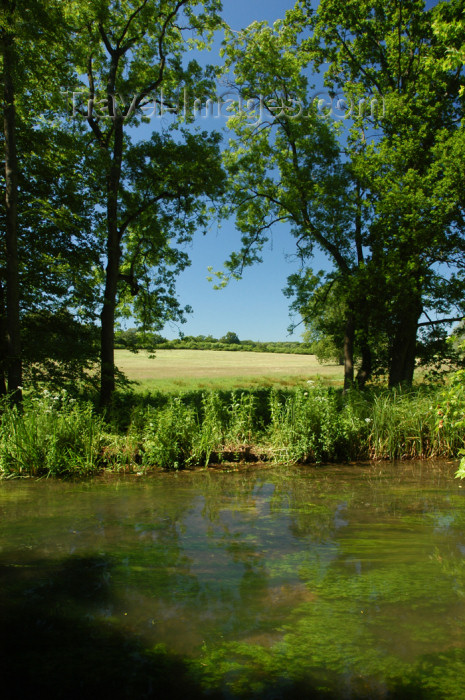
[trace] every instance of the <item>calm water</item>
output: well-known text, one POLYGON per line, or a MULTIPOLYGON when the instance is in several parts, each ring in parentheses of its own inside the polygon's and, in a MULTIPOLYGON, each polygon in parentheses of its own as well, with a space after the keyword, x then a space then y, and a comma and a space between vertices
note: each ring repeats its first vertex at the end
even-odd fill
POLYGON ((465 694, 465 486, 453 477, 456 464, 408 463, 389 465, 280 469, 227 473, 209 471, 102 480, 75 484, 46 482, 0 482, 1 698, 91 698, 101 695, 122 698, 411 698, 463 698, 465 694))

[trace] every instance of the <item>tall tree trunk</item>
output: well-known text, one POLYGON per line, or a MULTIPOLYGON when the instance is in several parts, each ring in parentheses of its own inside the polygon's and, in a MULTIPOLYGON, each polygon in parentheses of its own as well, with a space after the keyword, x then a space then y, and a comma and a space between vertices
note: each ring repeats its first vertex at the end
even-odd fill
POLYGON ((6 382, 7 372, 7 359, 8 355, 7 348, 6 308, 4 285, 0 281, 0 396, 3 396, 7 394, 7 386, 6 382))
POLYGON ((389 386, 392 387, 401 384, 411 385, 413 380, 416 356, 418 322, 422 312, 422 306, 420 301, 416 299, 412 299, 410 303, 405 309, 397 325, 391 345, 391 353, 389 371, 389 386))
POLYGON ((368 342, 364 336, 360 340, 361 365, 358 371, 357 376, 357 384, 360 389, 364 389, 366 383, 371 376, 372 372, 372 356, 371 349, 368 342))
POLYGON ((101 314, 101 372, 100 403, 102 407, 107 406, 111 401, 115 388, 114 339, 115 314, 117 299, 117 290, 121 252, 120 251, 120 238, 118 224, 118 195, 121 176, 121 168, 123 149, 123 120, 115 115, 113 157, 107 180, 107 261, 104 296, 101 314))
MULTIPOLYGON (((363 318, 364 305, 366 307, 366 297, 362 299, 358 298, 357 303, 359 331, 359 344, 361 356, 361 364, 356 377, 358 388, 363 389, 371 375, 372 371, 372 356, 371 349, 368 342, 367 321, 368 314, 363 318)), ((365 263, 362 234, 363 230, 362 211, 362 189, 360 181, 356 178, 356 203, 355 228, 355 240, 357 255, 357 264, 359 271, 365 263)))
POLYGON ((353 387, 354 379, 354 346, 355 328, 353 316, 349 316, 346 320, 346 324, 344 334, 344 392, 353 387))
MULTIPOLYGON (((3 27, 2 36, 4 98, 4 127, 5 173, 6 250, 6 320, 8 389, 13 403, 20 405, 22 401, 22 371, 20 329, 19 296, 18 234, 17 225, 18 173, 16 143, 16 119, 14 82, 15 58, 15 50, 13 36, 3 27)), ((9 3, 2 1, 3 8, 12 13, 9 3)))

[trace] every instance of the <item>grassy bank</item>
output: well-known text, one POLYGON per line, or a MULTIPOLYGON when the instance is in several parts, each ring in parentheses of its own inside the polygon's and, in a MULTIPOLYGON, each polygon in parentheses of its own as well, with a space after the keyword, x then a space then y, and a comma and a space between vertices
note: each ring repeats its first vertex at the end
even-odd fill
POLYGON ((172 469, 254 461, 317 464, 346 461, 442 457, 456 458, 465 445, 463 420, 465 399, 450 389, 424 387, 406 392, 382 390, 362 393, 354 391, 344 395, 338 389, 311 383, 304 389, 261 388, 238 391, 193 391, 177 395, 157 394, 121 394, 107 416, 100 416, 91 403, 77 401, 64 393, 54 394, 47 392, 27 398, 22 415, 4 406, 0 431, 0 469, 4 478, 19 476, 68 476, 93 474, 105 469, 130 471, 141 473, 155 468, 172 469))

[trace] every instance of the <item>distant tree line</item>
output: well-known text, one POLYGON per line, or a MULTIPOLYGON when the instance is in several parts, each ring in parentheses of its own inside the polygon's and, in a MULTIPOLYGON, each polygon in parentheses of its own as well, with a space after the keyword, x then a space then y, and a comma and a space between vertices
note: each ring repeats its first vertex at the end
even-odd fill
POLYGON ((188 349, 260 352, 296 354, 314 354, 311 344, 294 341, 275 341, 264 342, 249 340, 240 340, 235 332, 229 332, 218 339, 210 335, 202 335, 194 336, 186 335, 170 341, 157 333, 141 331, 135 328, 124 330, 118 330, 115 334, 115 348, 130 350, 136 352, 140 350, 154 351, 158 349, 188 349))

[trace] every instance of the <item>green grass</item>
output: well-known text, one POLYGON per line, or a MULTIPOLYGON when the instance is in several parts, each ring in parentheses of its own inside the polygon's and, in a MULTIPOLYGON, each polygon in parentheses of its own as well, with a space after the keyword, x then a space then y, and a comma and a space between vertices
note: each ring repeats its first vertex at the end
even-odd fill
POLYGON ((271 387, 293 387, 304 386, 308 380, 320 380, 336 385, 342 384, 343 372, 342 366, 331 364, 320 364, 314 355, 293 355, 282 353, 266 353, 189 350, 181 350, 158 350, 154 356, 146 351, 135 353, 125 350, 115 350, 115 361, 118 368, 134 383, 134 391, 159 391, 173 393, 197 390, 231 390, 242 388, 271 387))

